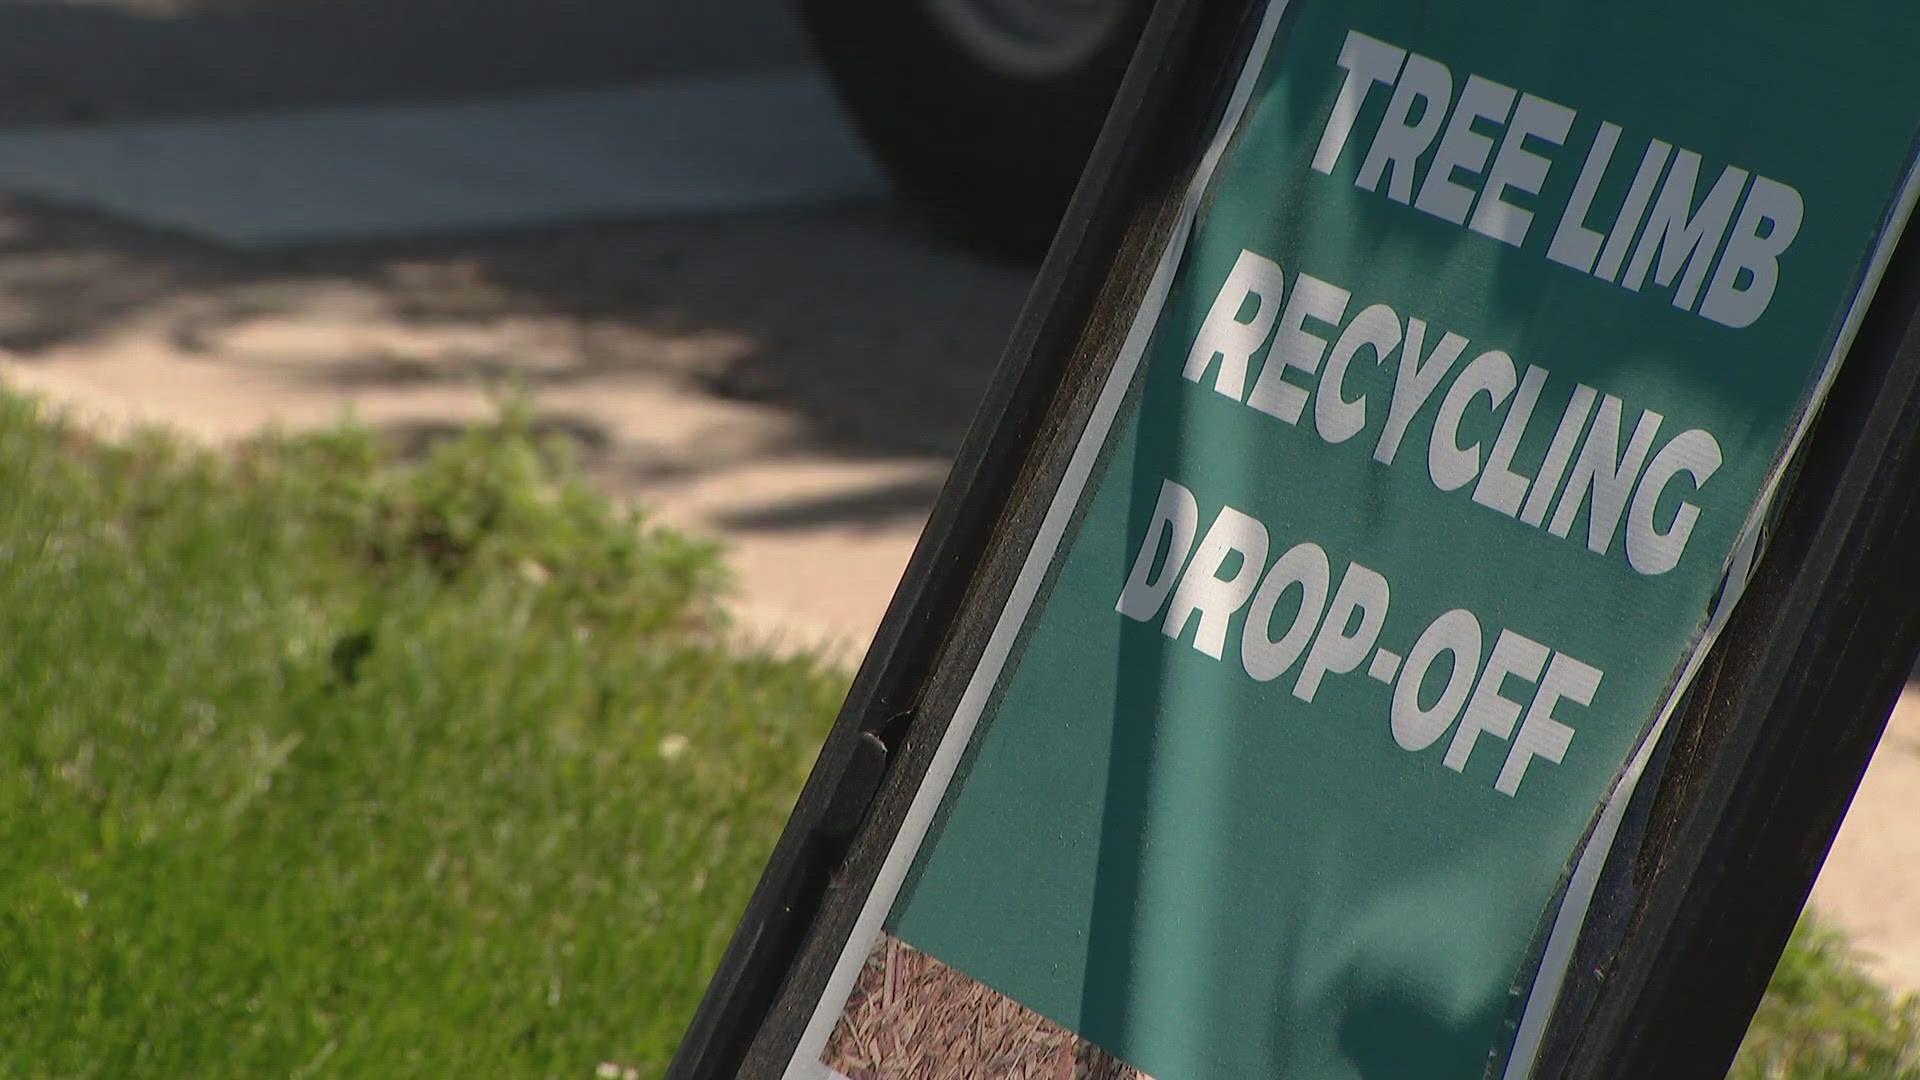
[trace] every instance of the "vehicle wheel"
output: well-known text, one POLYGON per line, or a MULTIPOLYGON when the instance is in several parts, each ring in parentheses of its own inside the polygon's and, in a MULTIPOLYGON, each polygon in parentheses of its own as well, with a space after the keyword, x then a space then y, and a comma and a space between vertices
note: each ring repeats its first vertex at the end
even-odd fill
POLYGON ((1005 254, 1028 258, 1043 253, 1074 188, 1131 56, 1152 0, 801 0, 803 17, 846 107, 877 157, 907 193, 925 200, 942 226, 972 242, 1005 254))

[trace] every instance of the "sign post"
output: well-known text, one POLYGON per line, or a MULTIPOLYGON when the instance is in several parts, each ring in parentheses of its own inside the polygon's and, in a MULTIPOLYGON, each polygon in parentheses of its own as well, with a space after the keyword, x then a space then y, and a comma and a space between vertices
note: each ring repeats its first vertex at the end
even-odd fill
POLYGON ((1918 252, 1898 245, 1916 194, 1920 12, 1892 2, 1808 15, 1785 4, 1427 4, 1408 0, 1189 0, 1162 3, 954 481, 678 1061, 675 1077, 1098 1076, 1102 1077, 1707 1076, 1724 1069, 1913 658, 1920 521, 1920 351, 1912 340, 1918 252))

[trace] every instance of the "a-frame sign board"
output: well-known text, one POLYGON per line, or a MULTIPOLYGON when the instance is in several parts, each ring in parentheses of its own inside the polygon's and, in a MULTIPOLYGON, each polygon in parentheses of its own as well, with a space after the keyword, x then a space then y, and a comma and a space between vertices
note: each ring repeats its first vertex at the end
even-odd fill
POLYGON ((1340 1078, 1717 1077, 1724 1072, 1912 662, 1920 631, 1920 244, 1905 239, 1920 124, 1920 9, 1908 4, 1166 0, 1157 7, 1082 186, 909 572, 670 1074, 676 1080, 960 1075, 1340 1078))

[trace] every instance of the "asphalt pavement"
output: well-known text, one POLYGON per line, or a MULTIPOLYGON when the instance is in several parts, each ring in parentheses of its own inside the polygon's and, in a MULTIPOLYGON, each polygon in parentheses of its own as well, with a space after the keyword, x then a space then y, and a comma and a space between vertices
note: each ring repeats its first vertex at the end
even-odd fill
POLYGON ((705 2, 593 0, 0 0, 0 122, 83 124, 159 118, 260 114, 484 94, 629 85, 772 70, 805 62, 807 48, 789 0, 709 0, 705 2))

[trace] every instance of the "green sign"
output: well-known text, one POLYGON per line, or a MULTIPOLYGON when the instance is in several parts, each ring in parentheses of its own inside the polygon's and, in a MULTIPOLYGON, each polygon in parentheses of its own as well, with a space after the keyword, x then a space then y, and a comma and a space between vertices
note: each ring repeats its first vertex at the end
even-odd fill
MULTIPOLYGON (((849 1021, 876 940, 891 943, 1032 1020, 1033 1046, 1058 1030, 1156 1079, 1525 1076, 1627 794, 1742 578, 1781 472, 1848 343, 1907 209, 1920 88, 1920 8, 1909 5, 1349 2, 1273 3, 1178 228, 916 806, 788 1075, 898 1075, 849 1021)), ((934 1007, 906 1026, 932 1039, 934 1007)), ((1029 1075, 982 1063, 972 1075, 1029 1075)))

